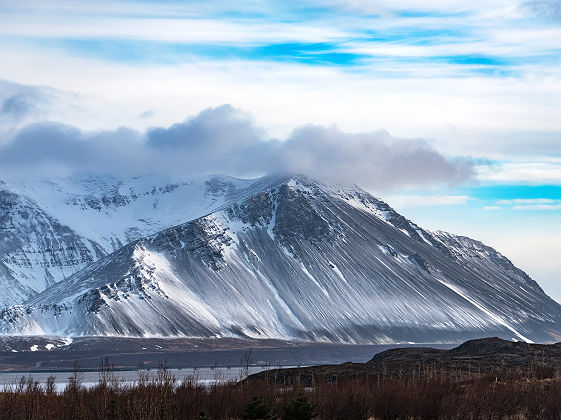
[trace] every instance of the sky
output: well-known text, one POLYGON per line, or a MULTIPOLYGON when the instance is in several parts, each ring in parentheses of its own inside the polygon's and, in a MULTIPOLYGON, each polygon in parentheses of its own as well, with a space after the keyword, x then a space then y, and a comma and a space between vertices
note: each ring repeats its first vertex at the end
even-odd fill
POLYGON ((151 172, 167 172, 179 178, 202 172, 250 177, 273 171, 290 171, 362 186, 423 227, 470 236, 493 246, 533 277, 549 295, 561 302, 561 0, 506 1, 418 0, 313 0, 305 2, 236 1, 8 1, 0 0, 0 177, 43 177, 87 171, 134 175, 151 172))

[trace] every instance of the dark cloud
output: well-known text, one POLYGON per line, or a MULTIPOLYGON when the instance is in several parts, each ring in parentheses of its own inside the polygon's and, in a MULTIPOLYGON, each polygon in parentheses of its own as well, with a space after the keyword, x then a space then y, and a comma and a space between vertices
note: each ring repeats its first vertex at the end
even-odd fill
POLYGON ((471 179, 474 174, 473 164, 470 160, 445 157, 421 139, 398 139, 385 132, 353 134, 343 132, 337 128, 311 125, 298 128, 285 140, 268 139, 263 131, 255 125, 250 116, 228 105, 206 110, 193 118, 166 128, 153 128, 144 133, 124 128, 102 132, 84 132, 74 127, 56 123, 31 124, 19 130, 9 143, 0 148, 0 166, 3 176, 26 174, 38 175, 79 172, 113 173, 133 175, 163 172, 180 177, 203 173, 222 173, 237 176, 256 176, 271 172, 284 172, 304 174, 314 177, 358 184, 368 187, 383 189, 444 183, 455 184, 471 179))
POLYGON ((383 131, 374 133, 358 134, 344 133, 335 127, 307 126, 295 130, 290 139, 282 143, 281 158, 278 163, 292 172, 304 172, 311 171, 319 177, 334 178, 348 182, 355 182, 378 188, 412 185, 427 185, 433 183, 445 183, 454 184, 463 182, 474 176, 473 164, 470 160, 457 158, 447 159, 421 139, 398 139, 383 131))
POLYGON ((2 176, 35 175, 39 176, 52 175, 64 175, 77 172, 118 173, 123 174, 140 172, 148 157, 146 153, 142 137, 139 133, 133 130, 122 128, 116 130, 91 133, 84 132, 75 127, 57 123, 35 123, 26 126, 19 130, 9 143, 0 148, 0 166, 2 170, 2 176))
POLYGON ((264 138, 264 133, 260 132, 252 122, 249 116, 229 105, 224 105, 220 107, 204 110, 196 117, 182 123, 175 124, 168 128, 156 128, 148 130, 147 135, 149 145, 156 147, 167 147, 181 149, 186 149, 192 152, 205 152, 212 148, 212 152, 220 153, 224 149, 229 150, 248 146, 259 142, 264 138))

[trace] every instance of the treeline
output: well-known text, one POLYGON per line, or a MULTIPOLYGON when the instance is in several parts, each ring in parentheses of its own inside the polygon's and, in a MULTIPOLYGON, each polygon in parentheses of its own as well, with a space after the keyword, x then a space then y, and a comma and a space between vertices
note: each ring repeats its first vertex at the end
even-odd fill
POLYGON ((45 384, 39 384, 29 377, 7 387, 0 395, 0 419, 243 419, 374 419, 561 419, 561 378, 555 369, 539 370, 535 372, 504 370, 459 381, 453 380, 444 373, 400 377, 372 377, 362 376, 341 378, 335 381, 316 380, 313 387, 297 384, 275 384, 274 380, 233 382, 208 386, 200 385, 195 377, 178 383, 166 368, 161 368, 152 379, 142 372, 134 385, 119 382, 116 372, 104 369, 100 371, 99 384, 87 389, 80 384, 80 374, 76 371, 63 391, 57 392, 53 378, 45 384))

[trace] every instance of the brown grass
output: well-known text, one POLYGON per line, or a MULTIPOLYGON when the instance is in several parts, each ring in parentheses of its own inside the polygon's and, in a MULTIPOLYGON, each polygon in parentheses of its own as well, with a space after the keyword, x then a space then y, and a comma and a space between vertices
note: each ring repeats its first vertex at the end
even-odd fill
POLYGON ((490 374, 453 381, 448 373, 434 371, 430 374, 395 377, 365 376, 341 378, 336 381, 325 381, 315 377, 313 387, 305 387, 299 384, 275 384, 273 374, 269 378, 269 382, 228 383, 207 387, 198 384, 195 377, 178 384, 168 370, 162 367, 155 378, 149 378, 140 373, 137 381, 133 386, 120 383, 115 372, 106 363, 101 367, 99 384, 87 390, 80 383, 80 376, 77 371, 63 392, 55 393, 53 381, 41 385, 25 377, 4 392, 0 392, 0 418, 8 419, 197 419, 201 411, 205 411, 210 419, 239 419, 253 396, 260 395, 271 409, 272 413, 280 418, 286 405, 297 397, 304 396, 316 407, 316 419, 539 419, 561 419, 561 376, 553 369, 528 371, 503 370, 490 374))

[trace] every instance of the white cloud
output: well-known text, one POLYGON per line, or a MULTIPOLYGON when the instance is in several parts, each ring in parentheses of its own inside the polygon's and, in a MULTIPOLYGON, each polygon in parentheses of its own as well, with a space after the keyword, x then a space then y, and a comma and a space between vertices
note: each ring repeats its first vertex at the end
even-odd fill
POLYGON ((111 129, 123 124, 139 129, 145 129, 148 122, 139 120, 135 117, 147 109, 153 109, 158 117, 151 124, 166 125, 204 108, 223 103, 233 103, 252 112, 263 125, 285 136, 293 126, 308 123, 329 125, 335 122, 347 131, 372 131, 383 127, 400 136, 438 137, 439 148, 454 155, 460 150, 471 153, 509 150, 506 136, 498 143, 491 141, 478 141, 482 133, 507 128, 512 131, 526 130, 529 137, 534 130, 561 132, 561 119, 557 118, 559 108, 552 103, 551 94, 561 88, 561 79, 547 81, 537 78, 500 82, 482 78, 461 78, 439 77, 432 79, 413 77, 376 78, 375 73, 355 73, 333 68, 308 67, 294 64, 250 63, 239 61, 200 61, 175 66, 155 65, 138 66, 112 63, 91 59, 71 57, 65 54, 24 47, 11 47, 3 45, 3 64, 0 69, 0 78, 36 85, 45 85, 81 93, 80 107, 89 109, 78 117, 60 114, 53 119, 79 121, 82 128, 91 129, 98 128, 111 129), (479 132, 478 138, 473 136, 475 127, 479 132))
POLYGON ((519 199, 499 200, 498 199, 497 204, 504 205, 518 205, 539 204, 551 204, 555 203, 560 200, 549 199, 545 198, 537 198, 525 199, 517 198, 519 199))
POLYGON ((561 203, 557 204, 542 204, 520 205, 516 205, 511 208, 514 210, 543 210, 547 211, 554 210, 561 210, 561 203))
POLYGON ((467 204, 471 198, 465 195, 390 195, 383 198, 392 204, 390 205, 400 208, 405 208, 429 206, 440 206, 463 205, 467 204))
POLYGON ((485 206, 484 205, 483 210, 488 211, 497 211, 502 209, 502 207, 500 206, 485 206))
POLYGON ((397 1, 376 2, 376 7, 389 13, 375 20, 375 32, 366 34, 359 30, 373 27, 370 17, 354 12, 372 6, 372 2, 319 1, 319 5, 346 9, 345 19, 335 20, 318 12, 300 19, 274 19, 273 7, 265 2, 203 4, 188 2, 136 3, 132 14, 129 2, 58 2, 24 1, 4 10, 0 42, 1 57, 0 78, 76 92, 77 98, 69 97, 66 106, 51 107, 33 121, 53 120, 73 124, 84 130, 113 130, 122 125, 141 131, 152 125, 165 126, 217 104, 230 103, 248 110, 272 136, 287 138, 293 127, 309 123, 328 126, 335 123, 345 132, 373 132, 383 127, 397 137, 423 137, 443 153, 451 156, 464 155, 494 159, 523 157, 526 161, 480 168, 480 179, 485 182, 561 183, 560 165, 545 160, 547 154, 561 155, 558 140, 561 130, 560 108, 561 70, 554 62, 527 58, 539 54, 556 54, 561 47, 561 28, 519 20, 525 16, 509 13, 513 2, 498 0, 484 3, 439 1, 435 2, 397 1), (149 62, 140 64, 88 58, 74 52, 18 41, 17 34, 50 37, 143 40, 167 42, 216 42, 245 45, 292 41, 300 42, 343 41, 343 51, 374 54, 376 59, 358 68, 319 66, 262 60, 189 57, 178 63, 149 62), (499 76, 473 72, 475 66, 430 60, 431 56, 458 56, 524 57, 517 65, 509 63, 497 70, 514 71, 512 75, 499 76), (415 42, 416 36, 398 36, 412 27, 419 31, 435 31, 428 43, 415 42), (257 10, 263 14, 251 19, 225 12, 235 9, 241 11, 257 10), (427 11, 417 17, 404 17, 394 11, 427 11), (384 40, 384 34, 398 35, 396 39, 384 40), (151 118, 137 118, 150 109, 151 118))
POLYGON ((332 7, 360 11, 366 13, 388 13, 405 10, 440 12, 456 13, 459 12, 489 13, 489 11, 504 10, 512 10, 512 2, 507 0, 489 0, 484 3, 475 2, 463 0, 433 0, 429 2, 421 0, 384 0, 375 2, 366 0, 316 0, 314 2, 332 7))
POLYGON ((483 165, 478 168, 478 177, 481 181, 503 183, 529 184, 533 185, 544 184, 561 184, 561 161, 546 161, 544 162, 511 162, 492 165, 483 165))
POLYGON ((84 16, 72 19, 62 17, 46 19, 42 16, 25 15, 4 21, 0 28, 0 35, 29 37, 85 39, 114 39, 137 40, 167 42, 245 44, 276 42, 320 42, 330 40, 347 38, 349 34, 337 29, 303 24, 285 23, 253 23, 249 26, 247 22, 225 21, 215 19, 185 18, 181 19, 153 18, 143 17, 139 18, 123 17, 94 17, 84 16))
POLYGON ((561 210, 561 199, 539 198, 517 198, 515 199, 504 199, 496 201, 497 206, 487 206, 483 208, 486 210, 490 210, 501 209, 501 206, 508 206, 512 210, 561 210))

